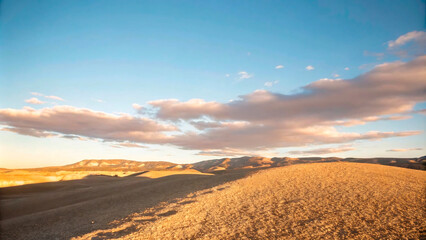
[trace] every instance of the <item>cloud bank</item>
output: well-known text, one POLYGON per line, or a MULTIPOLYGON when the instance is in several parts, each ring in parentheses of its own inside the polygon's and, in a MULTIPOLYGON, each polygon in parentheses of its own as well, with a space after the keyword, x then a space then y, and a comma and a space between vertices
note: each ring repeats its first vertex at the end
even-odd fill
MULTIPOLYGON (((374 131, 361 133, 357 132, 342 132, 335 127, 340 126, 352 126, 377 121, 391 121, 407 119, 417 103, 426 101, 426 56, 421 56, 409 62, 395 62, 378 65, 371 71, 352 79, 321 79, 304 86, 298 94, 287 95, 263 90, 258 90, 226 103, 196 99, 181 101, 177 99, 161 99, 148 102, 144 107, 134 103, 133 108, 142 114, 146 107, 153 117, 138 117, 126 114, 118 115, 69 106, 56 106, 49 108, 35 109, 26 107, 22 109, 0 109, 0 123, 2 130, 35 137, 62 136, 72 136, 116 142, 118 147, 144 147, 138 144, 170 144, 183 149, 199 150, 201 155, 235 155, 259 152, 266 152, 276 148, 306 146, 326 144, 345 144, 361 140, 376 140, 384 138, 409 136, 422 133, 417 130, 397 132, 393 131, 384 132, 374 131), (193 128, 180 128, 184 124, 193 128)), ((316 154, 349 151, 350 147, 342 149, 317 149, 305 153, 316 154)))

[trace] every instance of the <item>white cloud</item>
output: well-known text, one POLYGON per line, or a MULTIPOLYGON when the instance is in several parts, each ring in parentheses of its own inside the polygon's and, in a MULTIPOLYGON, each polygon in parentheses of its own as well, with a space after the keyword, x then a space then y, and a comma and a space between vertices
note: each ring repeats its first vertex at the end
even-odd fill
POLYGON ((351 69, 349 67, 345 67, 344 70, 347 71, 351 69))
POLYGON ((269 87, 271 87, 279 82, 277 79, 276 81, 270 82, 266 82, 265 81, 264 86, 269 87))
POLYGON ((420 56, 426 54, 426 32, 422 31, 413 31, 400 36, 396 40, 388 41, 387 43, 389 52, 402 58, 414 57, 420 56))
POLYGON ((138 110, 136 111, 141 111, 143 108, 144 107, 136 103, 133 103, 132 105, 133 109, 138 110))
POLYGON ((63 101, 65 100, 60 97, 56 96, 51 95, 53 96, 43 96, 46 98, 54 100, 63 101))
POLYGON ((285 67, 282 65, 278 65, 274 68, 277 69, 283 69, 285 67))
POLYGON ((38 99, 34 97, 26 100, 24 101, 31 104, 40 105, 38 104, 43 104, 46 102, 41 101, 38 99))
POLYGON ((44 97, 45 98, 51 99, 54 100, 63 101, 65 100, 60 97, 51 95, 50 96, 42 94, 42 93, 35 92, 31 92, 31 95, 44 97))
POLYGON ((230 77, 230 74, 225 74, 225 77, 230 77))
POLYGON ((244 71, 240 71, 239 73, 238 71, 238 75, 240 80, 252 78, 253 76, 253 74, 249 74, 249 73, 244 71))
POLYGON ((391 49, 405 45, 410 42, 417 42, 421 44, 425 44, 426 42, 426 32, 422 31, 412 31, 400 36, 395 40, 391 41, 388 41, 388 48, 391 49))
POLYGON ((305 69, 309 71, 311 71, 315 69, 312 65, 308 65, 305 69))

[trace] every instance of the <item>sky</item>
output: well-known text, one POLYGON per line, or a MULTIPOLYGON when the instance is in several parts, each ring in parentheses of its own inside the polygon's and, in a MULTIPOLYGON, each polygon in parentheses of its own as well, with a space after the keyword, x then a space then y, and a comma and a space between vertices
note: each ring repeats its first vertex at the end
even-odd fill
POLYGON ((70 164, 85 159, 129 159, 141 161, 169 161, 177 163, 189 163, 216 158, 246 156, 285 157, 331 156, 344 157, 417 157, 426 155, 426 55, 425 2, 413 0, 377 1, 80 1, 53 1, 2 0, 0 8, 0 168, 23 168, 70 164))

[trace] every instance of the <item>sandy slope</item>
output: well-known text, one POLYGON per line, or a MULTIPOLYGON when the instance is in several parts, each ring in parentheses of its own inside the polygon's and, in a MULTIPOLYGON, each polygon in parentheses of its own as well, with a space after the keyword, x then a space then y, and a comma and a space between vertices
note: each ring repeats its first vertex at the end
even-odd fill
POLYGON ((162 202, 168 202, 184 197, 188 194, 204 189, 208 189, 226 182, 235 180, 246 176, 249 170, 239 170, 215 175, 195 174, 174 175, 153 179, 141 176, 120 177, 98 176, 93 176, 78 180, 33 184, 4 188, 0 188, 0 239, 11 239, 15 240, 24 239, 68 239, 72 237, 82 235, 101 229, 110 229, 121 222, 110 223, 115 220, 119 220, 133 213, 143 211, 148 208, 153 207, 162 202))
POLYGON ((114 228, 92 232, 81 236, 82 239, 112 238, 137 239, 323 239, 420 239, 420 232, 425 233, 426 228, 425 215, 425 195, 426 173, 422 171, 370 164, 337 162, 331 163, 304 164, 264 170, 246 178, 194 193, 167 203, 163 203, 139 213, 130 215, 114 228))

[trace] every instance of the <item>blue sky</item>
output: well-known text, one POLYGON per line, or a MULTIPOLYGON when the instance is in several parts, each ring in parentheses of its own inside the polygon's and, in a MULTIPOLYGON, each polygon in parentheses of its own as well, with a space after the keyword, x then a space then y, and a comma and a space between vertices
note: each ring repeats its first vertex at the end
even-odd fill
MULTIPOLYGON (((378 64, 400 61, 407 63, 424 53, 423 35, 406 44, 419 44, 415 55, 403 56, 391 53, 388 43, 413 31, 424 32, 424 1, 180 1, 6 1, 1 2, 0 57, 0 109, 21 109, 27 105, 37 110, 65 105, 114 115, 125 113, 137 118, 146 117, 163 124, 177 125, 181 134, 192 129, 188 124, 191 119, 161 119, 153 113, 138 112, 132 106, 135 102, 150 110, 148 102, 161 99, 177 99, 182 102, 195 99, 225 104, 229 101, 262 89, 272 93, 289 95, 303 92, 302 87, 321 79, 352 79, 369 72, 378 64), (24 101, 34 97, 45 103, 36 105, 24 101), (60 96, 64 101, 52 99, 44 96, 60 96), (307 71, 306 66, 313 66, 313 70, 307 71), (31 95, 33 91, 44 95, 31 95), (278 64, 285 67, 277 69, 278 64)), ((176 162, 190 162, 218 157, 197 154, 207 149, 167 142, 132 141, 121 138, 114 141, 142 144, 145 148, 125 147, 111 147, 111 139, 89 136, 87 141, 65 139, 57 136, 41 137, 29 136, 9 131, 0 131, 0 167, 26 167, 67 164, 86 158, 127 158, 144 161, 165 160, 176 162)), ((305 143, 301 145, 263 149, 273 155, 288 156, 290 151, 330 148, 348 148, 352 150, 330 153, 323 156, 382 156, 411 157, 425 154, 425 137, 423 132, 408 136, 328 144, 320 143, 305 143), (406 149, 390 153, 391 149, 406 149)), ((371 131, 394 132, 426 130, 424 115, 411 113, 412 118, 403 120, 376 121, 350 127, 335 126, 339 131, 361 133, 371 131)), ((27 129, 65 134, 73 134, 70 130, 44 129, 38 125, 26 125, 27 129)), ((2 128, 18 127, 20 119, 0 121, 2 128)), ((238 117, 220 119, 211 114, 210 121, 249 121, 238 117)), ((424 99, 410 100, 415 102, 413 110, 425 108, 424 99)), ((248 147, 242 147, 233 152, 250 153, 248 147)), ((403 114, 397 111, 387 114, 403 114)), ((216 152, 224 149, 212 148, 216 152)))

